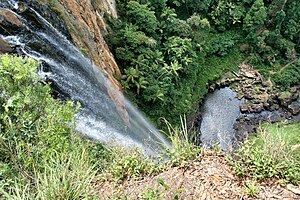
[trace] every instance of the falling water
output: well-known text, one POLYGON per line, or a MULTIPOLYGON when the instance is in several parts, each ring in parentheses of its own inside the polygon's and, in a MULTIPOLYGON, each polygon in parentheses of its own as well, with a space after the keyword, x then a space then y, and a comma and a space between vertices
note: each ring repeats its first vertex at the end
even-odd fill
MULTIPOLYGON (((106 142, 111 141, 126 145, 137 146, 144 149, 151 154, 164 145, 169 146, 168 142, 143 116, 129 101, 125 99, 119 91, 114 91, 120 98, 124 98, 124 104, 130 120, 130 128, 126 126, 122 118, 118 113, 115 105, 109 96, 107 92, 109 85, 108 81, 90 59, 83 56, 81 52, 45 19, 34 10, 29 8, 31 13, 39 22, 32 22, 24 16, 18 16, 21 20, 28 28, 28 32, 17 35, 0 35, 4 39, 8 41, 13 45, 17 46, 27 55, 43 63, 39 74, 51 81, 59 92, 68 98, 80 102, 81 106, 76 115, 76 127, 79 132, 97 140, 106 142)), ((14 1, 9 1, 14 8, 17 9, 17 3, 14 1)))

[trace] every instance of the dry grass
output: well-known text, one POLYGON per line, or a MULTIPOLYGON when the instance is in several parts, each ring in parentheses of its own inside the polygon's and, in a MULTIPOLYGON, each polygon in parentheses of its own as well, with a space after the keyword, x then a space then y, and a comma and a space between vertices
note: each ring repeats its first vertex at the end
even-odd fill
POLYGON ((120 185, 107 181, 101 181, 98 185, 99 195, 101 199, 204 199, 209 199, 213 200, 222 199, 276 199, 280 197, 279 199, 300 199, 300 196, 280 186, 278 182, 259 183, 257 186, 257 192, 256 197, 250 197, 250 195, 245 188, 246 180, 242 180, 237 177, 226 162, 224 154, 207 151, 203 151, 202 155, 195 161, 185 165, 182 167, 171 167, 159 174, 151 177, 146 177, 140 181, 126 180, 120 185), (150 189, 155 192, 155 198, 141 198, 141 193, 144 193, 150 189), (167 189, 164 185, 159 184, 157 180, 162 180, 167 185, 167 189))

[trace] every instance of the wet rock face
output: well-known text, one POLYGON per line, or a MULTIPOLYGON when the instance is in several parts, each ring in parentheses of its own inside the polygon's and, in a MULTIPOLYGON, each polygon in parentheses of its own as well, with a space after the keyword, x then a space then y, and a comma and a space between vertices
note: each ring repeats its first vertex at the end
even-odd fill
POLYGON ((11 10, 0 8, 0 23, 1 27, 0 28, 2 34, 13 34, 21 30, 25 27, 15 14, 11 10))
POLYGON ((288 105, 292 102, 293 98, 293 93, 287 92, 282 92, 278 94, 278 98, 280 105, 285 106, 283 107, 288 107, 288 105))
POLYGON ((296 115, 300 113, 300 102, 298 101, 294 101, 296 102, 292 102, 288 107, 288 109, 293 113, 291 114, 296 115))
POLYGON ((123 104, 124 100, 120 97, 116 91, 120 91, 121 87, 118 81, 115 77, 120 77, 120 71, 115 60, 104 39, 102 33, 106 33, 106 25, 103 18, 104 13, 111 13, 113 17, 117 17, 114 0, 109 1, 105 0, 91 1, 93 0, 83 0, 79 1, 69 0, 61 0, 57 6, 64 10, 64 14, 62 17, 67 24, 72 39, 77 46, 89 57, 93 59, 93 60, 101 70, 104 75, 109 81, 107 85, 109 95, 115 103, 118 111, 126 123, 129 123, 126 111, 123 104))
MULTIPOLYGON (((69 0, 57 0, 51 2, 51 9, 55 11, 67 26, 67 31, 69 34, 71 39, 76 46, 80 48, 82 52, 88 56, 101 70, 104 75, 109 81, 107 85, 108 93, 117 106, 119 112, 125 119, 127 115, 123 108, 123 104, 124 100, 120 98, 116 91, 121 91, 121 87, 118 81, 115 77, 121 77, 120 71, 115 60, 104 39, 102 34, 106 32, 106 25, 103 18, 104 13, 109 14, 113 17, 117 17, 116 9, 114 0, 83 0, 79 1, 69 0)), ((53 21, 55 23, 59 21, 56 17, 51 14, 52 12, 40 5, 37 0, 30 0, 31 4, 34 6, 40 6, 39 10, 47 20, 53 21)), ((57 29, 64 30, 64 26, 60 25, 57 29)))
MULTIPOLYGON (((113 56, 108 47, 104 39, 102 34, 105 34, 107 28, 103 18, 104 14, 108 14, 115 18, 117 17, 115 1, 113 0, 83 0, 79 1, 69 0, 54 0, 50 1, 42 0, 19 0, 19 4, 15 6, 5 0, 6 1, 0 0, 0 6, 8 8, 25 17, 25 19, 33 23, 35 27, 43 28, 41 23, 39 27, 39 21, 36 17, 36 13, 30 8, 32 8, 45 18, 57 29, 78 47, 87 57, 91 58, 91 62, 95 63, 99 67, 109 83, 107 83, 108 93, 118 109, 121 115, 124 116, 124 120, 128 122, 126 111, 123 110, 124 98, 117 95, 121 90, 121 86, 116 78, 121 76, 120 71, 113 56)), ((25 28, 13 12, 7 9, 0 9, 0 23, 5 27, 5 31, 0 29, 1 33, 7 32, 5 35, 20 34, 25 28)), ((33 39, 30 44, 33 49, 39 48, 33 39)), ((6 50, 10 50, 8 46, 4 46, 6 50)))
POLYGON ((9 53, 13 51, 13 50, 9 43, 6 41, 0 38, 0 54, 3 53, 1 54, 5 53, 9 53))
POLYGON ((42 3, 36 0, 20 0, 18 4, 18 8, 16 11, 24 16, 30 21, 34 21, 36 26, 37 23, 39 23, 37 18, 36 20, 36 15, 34 14, 30 8, 32 8, 37 11, 45 18, 57 29, 65 36, 66 36, 68 40, 71 40, 71 36, 70 34, 67 26, 63 19, 61 19, 57 9, 54 8, 47 4, 42 3))
MULTIPOLYGON (((98 66, 106 77, 110 80, 111 84, 110 84, 114 89, 121 90, 120 85, 115 76, 120 76, 120 71, 104 39, 102 34, 105 33, 107 28, 103 18, 104 14, 108 14, 115 18, 117 17, 115 1, 113 0, 80 0, 82 1, 66 0, 41 1, 35 0, 20 0, 17 9, 13 8, 17 13, 22 13, 22 16, 26 16, 28 20, 36 22, 35 25, 39 22, 35 20, 35 16, 28 7, 35 9, 37 11, 45 18, 57 29, 61 32, 79 48, 98 66)), ((12 16, 8 19, 13 19, 17 23, 17 18, 12 16)), ((5 27, 13 27, 9 30, 15 30, 15 27, 5 25, 5 27)), ((114 91, 109 91, 112 97, 114 95, 114 91)), ((6 8, 4 12, 9 12, 6 8)), ((10 5, 5 3, 7 7, 10 5)), ((1 11, 0 16, 1 18, 1 11)))
MULTIPOLYGON (((263 122, 273 123, 285 120, 292 120, 300 123, 300 100, 299 96, 300 92, 300 86, 299 84, 292 87, 289 91, 285 91, 278 87, 274 87, 272 82, 270 80, 264 81, 262 75, 252 67, 244 63, 241 63, 239 72, 228 72, 219 80, 209 86, 209 92, 215 92, 218 88, 229 87, 231 88, 237 93, 235 98, 245 100, 239 105, 239 109, 242 114, 236 121, 233 127, 234 131, 233 137, 235 141, 232 141, 234 147, 237 144, 236 141, 242 141, 250 132, 255 132, 258 125, 263 122)), ((200 113, 199 121, 200 127, 204 112, 200 113)))

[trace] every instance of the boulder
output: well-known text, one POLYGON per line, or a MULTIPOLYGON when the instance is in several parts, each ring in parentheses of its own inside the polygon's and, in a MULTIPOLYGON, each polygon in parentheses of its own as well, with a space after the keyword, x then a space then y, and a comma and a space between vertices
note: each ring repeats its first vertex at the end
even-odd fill
POLYGON ((292 93, 296 93, 299 88, 296 86, 292 87, 290 89, 291 94, 292 93))
POLYGON ((256 113, 260 113, 263 109, 263 105, 261 104, 253 104, 250 108, 250 112, 256 113))
POLYGON ((274 110, 272 111, 277 110, 278 110, 280 106, 277 104, 272 104, 270 108, 270 110, 274 110))
POLYGON ((285 91, 287 92, 283 92, 279 94, 278 95, 278 99, 281 105, 285 107, 289 107, 287 106, 292 102, 293 96, 293 94, 289 92, 285 91))
POLYGON ((25 12, 27 9, 27 7, 25 3, 21 2, 19 2, 18 5, 19 9, 18 7, 19 12, 25 12))
POLYGON ((0 23, 1 27, 0 30, 3 29, 2 31, 7 34, 12 34, 16 32, 17 32, 25 27, 19 19, 15 13, 7 9, 0 8, 0 23))
POLYGON ((266 82, 262 82, 262 86, 265 87, 270 87, 271 86, 270 82, 264 81, 266 82))
POLYGON ((8 42, 1 38, 0 39, 0 54, 7 53, 9 53, 13 51, 13 50, 9 44, 8 42))
POLYGON ((248 108, 249 109, 247 104, 246 103, 242 103, 240 106, 240 110, 243 114, 244 113, 248 112, 248 108))
POLYGON ((254 97, 254 96, 252 92, 250 91, 246 91, 245 93, 244 91, 244 96, 245 98, 250 100, 255 98, 254 97))
POLYGON ((294 115, 298 115, 296 114, 300 113, 300 102, 298 101, 294 101, 296 102, 292 102, 288 107, 289 111, 294 115))
POLYGON ((293 101, 297 101, 298 97, 299 99, 299 95, 300 94, 296 93, 294 95, 293 93, 292 100, 293 101))
POLYGON ((264 101, 263 106, 265 109, 269 109, 270 107, 270 103, 266 102, 265 103, 264 101))

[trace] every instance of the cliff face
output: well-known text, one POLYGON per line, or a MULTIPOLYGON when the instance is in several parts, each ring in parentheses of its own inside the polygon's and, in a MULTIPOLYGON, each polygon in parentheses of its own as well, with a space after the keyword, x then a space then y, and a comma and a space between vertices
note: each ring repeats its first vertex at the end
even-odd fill
POLYGON ((99 66, 105 77, 109 80, 106 84, 108 94, 114 102, 119 113, 128 127, 130 126, 128 114, 125 108, 123 95, 120 93, 121 89, 120 85, 116 78, 120 76, 120 71, 113 56, 108 47, 101 33, 106 33, 107 29, 103 16, 107 14, 114 18, 117 18, 117 16, 115 0, 51 0, 53 1, 45 1, 51 8, 57 12, 66 24, 73 41, 87 56, 91 58, 96 65, 99 66))
POLYGON ((59 12, 60 16, 62 17, 68 28, 72 39, 75 44, 86 54, 93 60, 95 64, 99 66, 104 74, 118 90, 120 89, 118 81, 116 80, 114 76, 119 76, 120 72, 118 67, 106 43, 103 38, 102 33, 106 33, 106 25, 103 19, 103 14, 108 14, 113 17, 117 17, 116 9, 114 0, 82 0, 78 1, 70 0, 61 0, 55 2, 49 3, 50 7, 59 12))
POLYGON ((74 42, 77 46, 81 47, 86 54, 100 67, 105 77, 107 77, 109 81, 106 83, 107 91, 114 102, 119 113, 128 127, 130 126, 128 114, 124 106, 124 97, 119 91, 121 90, 119 83, 115 78, 115 76, 120 76, 120 71, 106 43, 103 38, 101 31, 106 33, 106 25, 103 19, 105 13, 110 15, 115 18, 117 17, 115 0, 82 0, 78 1, 70 0, 60 0, 60 3, 64 8, 66 14, 63 15, 64 20, 69 28, 69 31, 74 42))
POLYGON ((106 25, 103 18, 104 14, 108 14, 115 18, 117 17, 115 0, 82 0, 78 1, 70 0, 61 0, 52 6, 65 10, 60 14, 67 25, 73 41, 80 48, 100 67, 104 75, 109 80, 106 85, 108 93, 116 105, 118 111, 127 126, 130 126, 128 116, 123 104, 124 100, 122 95, 119 92, 121 89, 118 81, 114 78, 120 76, 120 71, 102 35, 103 32, 106 33, 106 25))
MULTIPOLYGON (((107 92, 116 105, 118 111, 128 126, 129 124, 127 113, 124 107, 124 96, 120 93, 121 89, 120 85, 117 79, 120 75, 120 71, 104 39, 102 34, 107 33, 107 28, 104 19, 104 15, 109 15, 115 19, 117 16, 115 0, 20 0, 17 12, 20 13, 26 12, 27 6, 33 7, 36 10, 48 20, 50 21, 53 26, 62 32, 85 54, 99 67, 104 75, 109 80, 106 82, 107 92)), ((0 17, 7 19, 4 21, 2 20, 0 24, 11 21, 12 17, 16 17, 10 11, 3 9, 0 17)), ((0 0, 0 7, 7 7, 10 1, 6 1, 0 0)), ((2 46, 6 48, 4 41, 0 41, 2 46)), ((14 23, 14 25, 20 26, 18 24, 14 23)))

